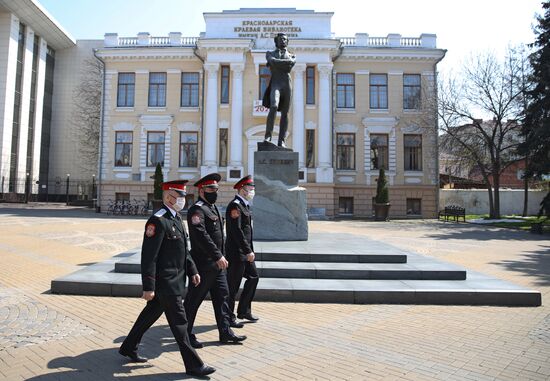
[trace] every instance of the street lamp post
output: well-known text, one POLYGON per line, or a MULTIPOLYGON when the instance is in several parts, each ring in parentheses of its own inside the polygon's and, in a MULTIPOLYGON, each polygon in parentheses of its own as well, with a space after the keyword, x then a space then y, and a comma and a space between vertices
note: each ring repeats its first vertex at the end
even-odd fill
POLYGON ((95 174, 93 174, 92 177, 92 199, 95 199, 96 197, 96 193, 95 189, 96 191, 95 184, 95 174))
POLYGON ((67 174, 66 183, 66 205, 70 204, 69 203, 69 188, 70 174, 67 174))
POLYGON ((29 193, 29 181, 30 173, 28 172, 26 173, 25 188, 25 203, 28 203, 29 193))
POLYGON ((92 203, 95 210, 96 207, 96 200, 97 200, 95 188, 95 174, 93 174, 92 177, 92 203))

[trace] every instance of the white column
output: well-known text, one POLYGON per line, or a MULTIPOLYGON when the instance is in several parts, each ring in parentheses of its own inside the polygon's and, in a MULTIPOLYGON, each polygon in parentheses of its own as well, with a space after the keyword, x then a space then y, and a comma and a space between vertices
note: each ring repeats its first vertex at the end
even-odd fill
POLYGON ((23 55, 22 86, 21 84, 21 108, 19 130, 19 140, 18 142, 16 180, 17 182, 16 193, 25 193, 26 170, 29 124, 30 102, 32 79, 32 70, 34 39, 34 31, 27 26, 25 33, 25 47, 23 55))
POLYGON ((217 171, 216 152, 218 144, 217 140, 218 134, 217 135, 218 91, 218 79, 219 63, 205 63, 204 66, 206 77, 206 89, 205 114, 205 118, 203 136, 203 164, 201 167, 201 176, 217 171))
POLYGON ((306 69, 306 64, 296 64, 293 69, 294 74, 293 91, 293 117, 292 132, 293 150, 299 153, 299 170, 304 170, 305 165, 304 152, 304 133, 304 73, 306 69))
POLYGON ((230 160, 229 165, 227 168, 227 179, 233 179, 230 175, 231 170, 239 170, 240 176, 237 180, 243 176, 243 160, 242 156, 243 146, 243 80, 244 63, 232 63, 230 66, 232 72, 231 95, 231 114, 230 137, 230 147, 229 151, 230 155, 230 160))
POLYGON ((6 13, 0 13, 0 23, 9 34, 8 38, 4 38, 0 40, 0 51, 3 51, 0 55, 0 97, 3 101, 0 102, 0 188, 2 185, 2 177, 4 180, 4 189, 0 189, 3 193, 8 191, 11 159, 11 150, 14 100, 14 94, 16 74, 19 24, 19 20, 14 14, 6 13))
POLYGON ((319 79, 319 113, 318 117, 319 121, 318 138, 319 142, 317 151, 319 160, 318 166, 316 170, 316 182, 325 183, 333 183, 332 153, 331 134, 332 133, 331 124, 331 92, 330 81, 333 64, 322 64, 318 65, 319 79))
POLYGON ((41 144, 43 112, 43 100, 44 94, 46 61, 47 49, 47 43, 43 38, 39 38, 39 57, 37 70, 36 97, 34 132, 34 136, 32 172, 31 187, 32 185, 32 193, 38 193, 38 186, 36 183, 39 179, 40 160, 41 144))

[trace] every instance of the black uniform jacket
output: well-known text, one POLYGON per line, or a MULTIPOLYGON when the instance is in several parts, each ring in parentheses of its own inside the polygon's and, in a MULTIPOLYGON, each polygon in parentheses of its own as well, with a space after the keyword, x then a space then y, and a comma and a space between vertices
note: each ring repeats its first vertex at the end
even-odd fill
POLYGON ((242 200, 237 196, 228 204, 226 211, 226 229, 227 233, 226 252, 230 262, 231 260, 246 261, 247 259, 246 255, 254 251, 253 242, 252 216, 250 211, 242 200))
POLYGON ((190 234, 191 250, 191 255, 199 270, 206 271, 218 270, 216 263, 224 254, 223 220, 216 205, 212 205, 199 197, 198 201, 189 208, 187 215, 187 220, 190 234))
POLYGON ((184 291, 186 274, 193 275, 199 273, 187 249, 187 233, 179 215, 173 216, 171 211, 164 205, 146 223, 141 253, 141 269, 143 290, 170 295, 182 295, 184 291))

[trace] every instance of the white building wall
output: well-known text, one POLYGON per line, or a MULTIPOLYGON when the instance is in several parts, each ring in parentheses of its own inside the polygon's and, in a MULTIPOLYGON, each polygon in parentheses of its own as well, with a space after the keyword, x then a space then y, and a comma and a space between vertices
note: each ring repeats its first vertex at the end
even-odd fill
MULTIPOLYGON (((439 194, 439 209, 442 210, 445 206, 452 205, 458 205, 465 208, 467 214, 489 214, 489 208, 488 191, 480 189, 461 190, 459 189, 440 189, 439 194)), ((524 194, 523 190, 502 189, 499 191, 500 197, 500 211, 502 215, 513 215, 511 214, 521 215, 523 211, 524 194)), ((537 214, 540 208, 540 203, 546 194, 546 191, 536 190, 530 190, 528 197, 528 214, 533 215, 537 214)))
POLYGON ((72 122, 74 103, 74 92, 79 82, 84 65, 85 59, 96 59, 93 55, 93 49, 102 46, 104 40, 79 40, 74 47, 56 51, 55 60, 54 83, 53 95, 50 152, 49 179, 53 180, 58 177, 64 180, 67 174, 71 174, 71 179, 92 181, 92 175, 97 173, 95 164, 92 170, 87 170, 79 155, 78 143, 73 132, 74 126, 72 122))

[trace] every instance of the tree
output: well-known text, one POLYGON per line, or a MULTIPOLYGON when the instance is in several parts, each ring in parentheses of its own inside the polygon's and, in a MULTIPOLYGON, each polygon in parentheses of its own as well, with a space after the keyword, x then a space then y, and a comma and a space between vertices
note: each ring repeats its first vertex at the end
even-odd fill
POLYGON ((73 102, 72 123, 74 127, 74 138, 79 148, 79 153, 83 160, 79 160, 84 170, 93 173, 97 171, 98 160, 99 156, 99 145, 103 72, 102 64, 97 60, 93 58, 88 58, 83 61, 80 76, 80 80, 73 93, 73 102))
POLYGON ((488 53, 474 56, 464 63, 460 79, 451 76, 445 81, 440 82, 437 112, 438 113, 441 136, 440 140, 441 148, 477 170, 485 181, 489 195, 490 218, 500 218, 500 175, 511 164, 521 159, 517 154, 516 149, 520 141, 520 125, 517 121, 522 113, 521 98, 524 89, 520 74, 523 67, 524 56, 509 48, 503 61, 499 61, 493 53, 488 53), (490 117, 486 122, 479 118, 480 115, 490 117))
POLYGON ((154 199, 157 200, 162 200, 163 197, 162 184, 164 182, 163 177, 162 167, 161 167, 160 163, 157 163, 155 170, 154 177, 153 175, 154 181, 154 199))
POLYGON ((377 188, 375 198, 375 203, 380 204, 387 204, 389 201, 389 196, 386 177, 385 175, 385 171, 383 167, 380 167, 379 172, 379 176, 377 180, 377 188))
POLYGON ((523 117, 523 124, 521 132, 525 140, 518 148, 519 153, 529 158, 526 176, 541 177, 550 173, 550 1, 548 0, 541 4, 545 15, 537 16, 538 25, 533 29, 537 35, 534 43, 528 46, 537 49, 528 56, 532 69, 529 79, 531 86, 524 92, 527 105, 523 117))

